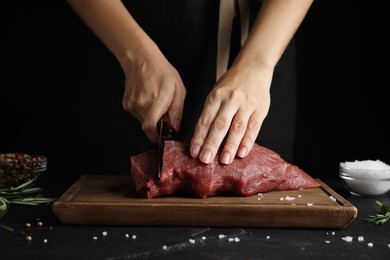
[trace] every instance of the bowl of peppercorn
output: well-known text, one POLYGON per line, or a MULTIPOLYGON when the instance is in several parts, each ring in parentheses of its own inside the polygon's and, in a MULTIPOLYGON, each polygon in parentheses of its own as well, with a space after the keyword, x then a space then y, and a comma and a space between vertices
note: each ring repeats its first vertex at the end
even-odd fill
POLYGON ((46 156, 40 155, 35 155, 18 152, 14 153, 8 153, 0 154, 0 187, 16 187, 22 184, 27 183, 31 186, 35 185, 39 180, 47 169, 48 160, 46 156))

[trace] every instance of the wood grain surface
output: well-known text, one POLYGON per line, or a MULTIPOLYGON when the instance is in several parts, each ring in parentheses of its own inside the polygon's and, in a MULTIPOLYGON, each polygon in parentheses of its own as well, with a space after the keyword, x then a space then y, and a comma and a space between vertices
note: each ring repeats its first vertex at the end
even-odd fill
POLYGON ((62 223, 73 225, 120 225, 143 226, 196 226, 219 227, 248 227, 281 228, 338 229, 342 229, 351 223, 357 216, 357 208, 320 180, 321 187, 301 190, 274 191, 246 197, 234 196, 217 196, 205 198, 198 198, 175 196, 148 199, 141 197, 135 193, 130 176, 115 176, 82 175, 52 206, 53 211, 62 223))

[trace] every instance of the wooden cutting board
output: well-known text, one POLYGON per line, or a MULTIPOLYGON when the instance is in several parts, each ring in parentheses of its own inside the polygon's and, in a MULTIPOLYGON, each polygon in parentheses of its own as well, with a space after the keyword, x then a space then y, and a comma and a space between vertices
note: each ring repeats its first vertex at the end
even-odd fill
POLYGON ((52 206, 53 211, 63 224, 90 225, 120 225, 143 226, 196 226, 219 227, 249 227, 282 228, 338 229, 344 228, 356 218, 358 209, 321 181, 317 179, 321 186, 316 188, 302 190, 274 191, 246 197, 234 196, 218 196, 206 198, 194 198, 174 196, 148 199, 139 197, 134 191, 131 180, 129 176, 106 176, 84 175, 79 178, 52 206))

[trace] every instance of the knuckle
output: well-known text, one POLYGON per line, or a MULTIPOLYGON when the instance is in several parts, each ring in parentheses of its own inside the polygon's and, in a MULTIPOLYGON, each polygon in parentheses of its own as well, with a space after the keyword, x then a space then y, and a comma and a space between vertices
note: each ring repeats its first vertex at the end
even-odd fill
POLYGON ((232 126, 231 124, 231 129, 229 130, 236 132, 243 132, 245 127, 244 124, 244 122, 242 121, 236 121, 238 122, 233 122, 232 126))
POLYGON ((211 116, 209 112, 205 111, 201 116, 198 122, 201 127, 204 127, 209 128, 211 124, 212 120, 211 121, 211 116))
POLYGON ((212 138, 208 138, 205 143, 205 145, 214 150, 217 150, 218 149, 220 144, 216 139, 212 138))
POLYGON ((228 127, 228 120, 224 117, 219 116, 219 117, 216 118, 215 123, 215 128, 219 130, 226 130, 228 127))
POLYGON ((231 91, 229 97, 232 100, 242 100, 246 95, 245 93, 240 90, 236 89, 235 89, 231 91))
POLYGON ((259 123, 259 122, 255 120, 251 120, 249 124, 248 123, 248 127, 249 131, 257 131, 257 128, 258 130, 260 124, 259 123))
POLYGON ((226 141, 226 142, 224 146, 228 149, 227 150, 231 151, 235 150, 238 146, 236 141, 234 140, 230 140, 226 141))

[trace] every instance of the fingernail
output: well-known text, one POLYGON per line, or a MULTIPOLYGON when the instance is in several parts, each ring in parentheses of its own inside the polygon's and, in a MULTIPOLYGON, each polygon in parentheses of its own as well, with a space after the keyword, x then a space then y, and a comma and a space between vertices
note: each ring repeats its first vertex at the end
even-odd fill
POLYGON ((242 158, 246 156, 248 150, 247 147, 243 146, 245 147, 241 147, 238 152, 237 155, 242 158))
POLYGON ((231 156, 230 152, 224 152, 221 158, 221 162, 224 164, 229 164, 230 162, 231 156))
POLYGON ((212 154, 211 151, 207 150, 203 152, 202 152, 200 156, 200 160, 205 163, 210 163, 211 161, 212 154))
POLYGON ((199 155, 200 149, 200 145, 194 145, 191 150, 191 154, 193 157, 197 157, 199 155))

